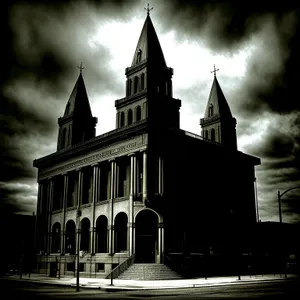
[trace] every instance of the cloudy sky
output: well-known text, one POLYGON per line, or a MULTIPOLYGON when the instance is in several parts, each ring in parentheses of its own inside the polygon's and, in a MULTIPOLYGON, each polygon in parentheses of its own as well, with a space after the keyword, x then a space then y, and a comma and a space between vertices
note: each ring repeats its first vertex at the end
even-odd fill
MULTIPOLYGON (((218 69, 217 77, 237 122, 238 146, 239 150, 261 158, 262 165, 256 168, 259 216, 262 221, 278 221, 277 190, 282 191, 300 185, 300 101, 298 91, 299 86, 300 46, 299 9, 288 1, 281 2, 281 6, 254 3, 250 1, 221 2, 215 1, 152 0, 150 4, 152 20, 156 29, 168 66, 174 68, 173 85, 173 97, 182 99, 181 118, 181 128, 200 135, 199 119, 203 116, 213 78, 212 70, 215 63, 218 69)), ((58 127, 57 120, 63 114, 65 106, 79 73, 77 66, 82 62, 84 67, 83 73, 93 113, 98 118, 97 135, 115 128, 115 113, 114 100, 125 97, 125 68, 130 66, 134 52, 146 15, 146 1, 17 1, 1 1, 2 21, 2 45, 1 100, 1 163, 0 194, 3 207, 12 212, 30 214, 35 211, 37 193, 36 170, 32 165, 33 160, 56 151, 58 127)), ((294 189, 282 198, 283 222, 300 223, 300 189, 294 189)))

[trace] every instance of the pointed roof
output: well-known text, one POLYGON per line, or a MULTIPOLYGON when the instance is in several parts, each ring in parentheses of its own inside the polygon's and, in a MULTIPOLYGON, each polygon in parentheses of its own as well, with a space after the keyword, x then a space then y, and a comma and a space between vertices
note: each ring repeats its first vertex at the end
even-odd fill
POLYGON ((213 108, 213 115, 217 115, 217 114, 225 118, 232 118, 231 110, 230 110, 229 106, 220 86, 216 77, 217 76, 214 76, 214 80, 212 86, 209 96, 208 102, 206 108, 204 118, 208 118, 209 116, 209 108, 212 104, 213 108))
POLYGON ((67 103, 66 108, 64 113, 64 117, 77 114, 87 117, 92 117, 92 114, 88 98, 86 89, 81 71, 73 89, 69 99, 67 103))
POLYGON ((157 35, 149 14, 148 14, 141 32, 136 49, 131 66, 133 66, 142 61, 146 59, 149 61, 155 60, 155 66, 161 66, 166 67, 166 63, 157 35))

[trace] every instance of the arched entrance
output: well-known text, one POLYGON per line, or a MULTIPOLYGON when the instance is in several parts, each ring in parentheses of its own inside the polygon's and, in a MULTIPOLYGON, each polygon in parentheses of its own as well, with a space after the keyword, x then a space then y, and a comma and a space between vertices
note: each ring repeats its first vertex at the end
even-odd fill
POLYGON ((135 226, 135 253, 136 255, 135 262, 140 263, 155 263, 158 252, 159 251, 158 246, 158 217, 156 213, 147 209, 140 211, 136 217, 135 226))

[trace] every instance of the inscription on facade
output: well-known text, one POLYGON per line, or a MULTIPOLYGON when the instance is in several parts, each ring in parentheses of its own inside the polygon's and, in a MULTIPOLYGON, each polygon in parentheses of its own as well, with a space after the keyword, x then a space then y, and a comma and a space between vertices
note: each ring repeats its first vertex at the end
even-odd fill
POLYGON ((89 156, 81 159, 78 159, 74 162, 69 163, 62 166, 50 169, 41 170, 39 173, 39 180, 47 178, 73 170, 86 166, 87 166, 106 160, 111 157, 125 153, 138 148, 144 144, 144 139, 140 139, 142 140, 132 142, 128 144, 106 150, 89 156))

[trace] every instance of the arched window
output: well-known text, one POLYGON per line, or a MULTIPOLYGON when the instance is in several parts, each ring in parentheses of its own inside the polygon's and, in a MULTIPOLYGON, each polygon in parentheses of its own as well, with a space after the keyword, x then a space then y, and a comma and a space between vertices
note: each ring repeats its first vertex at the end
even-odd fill
POLYGON ((134 94, 138 92, 138 85, 139 81, 138 83, 139 79, 137 76, 134 78, 134 94))
POLYGON ((63 130, 61 143, 61 147, 62 149, 66 147, 68 143, 67 137, 68 138, 67 132, 67 128, 64 128, 63 130))
POLYGON ((61 230, 61 226, 58 222, 54 224, 52 228, 52 247, 51 251, 52 253, 56 253, 60 252, 60 246, 61 230))
POLYGON ((208 130, 205 130, 205 139, 208 139, 208 130))
POLYGON ((130 96, 132 92, 132 81, 130 78, 128 81, 128 96, 130 96))
POLYGON ((115 252, 127 251, 127 225, 128 219, 126 214, 122 212, 115 217, 115 244, 114 242, 115 248, 115 252))
POLYGON ((75 236, 76 228, 75 223, 73 220, 69 220, 66 225, 65 245, 65 253, 75 254, 76 247, 74 246, 76 245, 75 242, 76 241, 75 236))
POLYGON ((107 230, 108 222, 107 217, 102 215, 103 216, 98 217, 97 221, 96 222, 96 253, 107 253, 108 251, 108 243, 107 241, 108 237, 107 230))
POLYGON ((133 120, 133 114, 131 109, 128 110, 128 116, 127 114, 128 120, 127 124, 129 125, 132 124, 133 120))
POLYGON ((84 218, 81 222, 81 233, 80 246, 80 250, 89 252, 90 247, 90 221, 88 218, 84 218))
POLYGON ((209 109, 209 117, 213 116, 213 106, 214 105, 210 104, 209 109))
POLYGON ((138 106, 136 108, 136 121, 142 120, 141 119, 141 108, 142 107, 138 106))
POLYGON ((121 112, 120 117, 120 127, 123 127, 125 124, 125 116, 124 112, 121 112))
POLYGON ((211 129, 211 140, 214 141, 215 141, 215 129, 211 129))
POLYGON ((141 90, 144 90, 145 88, 145 75, 146 74, 142 73, 141 78, 141 90))
POLYGON ((136 59, 136 63, 137 63, 141 62, 142 50, 140 49, 139 48, 137 54, 136 59))

